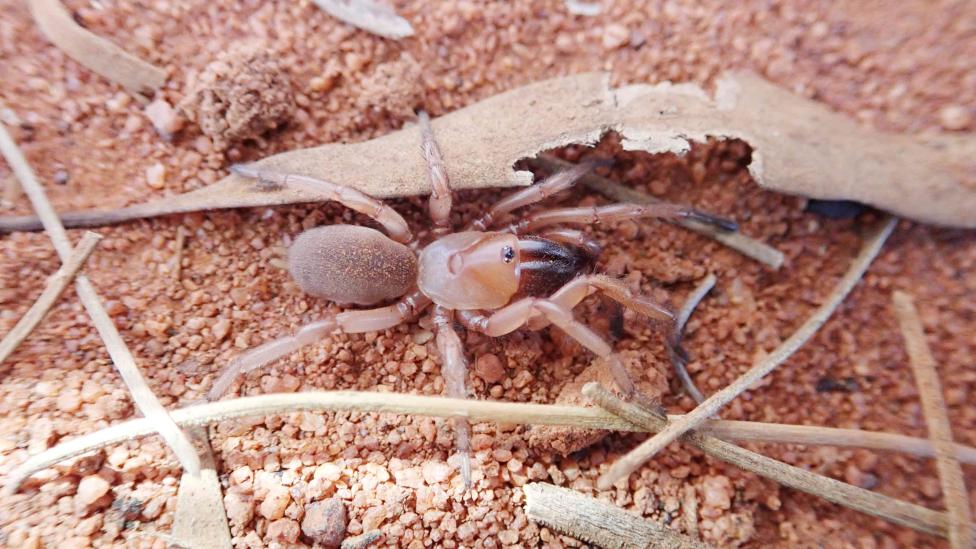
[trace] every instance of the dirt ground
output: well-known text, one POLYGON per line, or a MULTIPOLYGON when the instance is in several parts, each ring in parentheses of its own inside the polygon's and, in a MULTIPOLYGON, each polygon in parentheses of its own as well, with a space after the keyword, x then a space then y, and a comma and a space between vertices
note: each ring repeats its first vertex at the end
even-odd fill
MULTIPOLYGON (((155 132, 139 102, 58 52, 36 29, 23 2, 0 1, 0 116, 23 148, 58 210, 121 206, 201 187, 225 175, 228 164, 317 143, 366 140, 404 125, 418 106, 436 116, 528 82, 590 70, 610 70, 616 83, 686 81, 708 85, 724 69, 747 69, 881 130, 911 132, 976 131, 976 5, 971 2, 617 2, 595 17, 570 16, 561 2, 396 2, 396 10, 416 28, 417 36, 394 42, 348 27, 307 2, 176 2, 65 2, 84 26, 167 70, 170 79, 162 95, 174 106, 188 94, 189 86, 220 53, 245 46, 265 50, 289 77, 295 105, 288 124, 259 138, 224 145, 190 124, 168 143, 155 132)), ((920 547, 944 542, 778 486, 675 443, 623 484, 597 493, 594 480, 644 436, 619 434, 566 457, 531 441, 532 427, 475 424, 475 487, 465 498, 453 459, 453 434, 447 421, 372 414, 305 414, 221 422, 211 430, 236 547, 311 545, 300 529, 308 504, 334 496, 346 503, 349 536, 380 528, 385 546, 423 547, 580 546, 526 519, 520 486, 535 479, 570 486, 686 531, 691 499, 697 503, 697 535, 716 546, 920 547)), ((599 266, 619 270, 634 287, 678 303, 709 272, 720 281, 689 323, 690 371, 706 395, 722 388, 793 332, 838 281, 877 215, 834 221, 805 211, 806 199, 762 192, 745 172, 750 149, 740 142, 700 143, 684 159, 620 151, 613 135, 593 150, 561 150, 563 157, 614 156, 608 176, 654 195, 737 219, 745 233, 777 247, 787 257, 783 268, 774 272, 705 238, 667 224, 627 222, 591 231, 606 247, 599 266)), ((362 220, 336 205, 304 205, 174 216, 97 229, 105 237, 86 269, 156 393, 169 408, 200 399, 229 358, 340 308, 301 294, 276 261, 294 236, 313 225, 362 220), (187 233, 178 280, 173 271, 179 230, 187 233)), ((814 339, 764 382, 723 409, 722 418, 884 430, 926 436, 917 391, 890 304, 892 290, 914 294, 937 361, 956 441, 976 446, 976 409, 969 403, 976 384, 976 239, 972 232, 902 222, 861 283, 814 339)), ((171 528, 180 469, 158 438, 146 437, 33 477, 19 494, 0 503, 0 539, 12 547, 165 546, 150 534, 171 528)), ((134 416, 134 408, 82 306, 70 290, 0 371, 0 474, 6 474, 31 453, 134 416)), ((442 394, 443 383, 428 321, 379 333, 331 338, 247 377, 237 394, 340 389, 442 394)), ((593 358, 557 332, 521 332, 497 340, 464 335, 476 398, 549 403, 593 358)), ((933 461, 871 451, 769 444, 746 446, 778 459, 931 508, 945 509, 933 461)), ((46 235, 0 235, 0 334, 10 330, 60 265, 46 235)), ((667 388, 662 403, 672 412, 692 409, 666 362, 661 332, 628 315, 618 350, 667 388)), ((467 220, 502 192, 461 192, 454 221, 467 220)), ((417 230, 428 225, 423 199, 391 201, 417 230)), ((26 196, 6 195, 3 215, 30 213, 26 196)), ((560 200, 566 204, 604 203, 605 199, 581 190, 560 200)), ((605 328, 605 315, 595 300, 577 311, 605 328)), ((976 469, 965 467, 971 501, 976 502, 976 469)), ((13 176, 0 164, 0 182, 13 176)))

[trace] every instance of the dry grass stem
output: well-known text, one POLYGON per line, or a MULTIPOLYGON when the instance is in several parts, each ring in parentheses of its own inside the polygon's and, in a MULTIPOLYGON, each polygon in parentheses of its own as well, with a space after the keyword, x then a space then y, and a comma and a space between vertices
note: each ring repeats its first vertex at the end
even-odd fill
POLYGON ((700 538, 698 519, 698 497, 695 486, 690 483, 683 485, 682 492, 683 499, 682 506, 682 513, 686 532, 694 539, 700 538))
MULTIPOLYGON (((785 260, 783 254, 774 248, 739 232, 723 231, 713 226, 687 219, 667 221, 717 241, 734 250, 775 270, 780 268, 785 260)), ((581 182, 589 188, 614 200, 642 204, 653 204, 663 202, 650 195, 590 172, 581 178, 581 182)), ((543 155, 528 161, 531 166, 552 171, 572 167, 573 164, 549 155, 543 155)))
POLYGON ((584 495, 573 490, 545 483, 529 483, 522 488, 526 498, 525 513, 529 519, 589 544, 607 548, 643 549, 649 547, 679 549, 703 548, 707 546, 660 524, 626 511, 614 505, 584 495))
POLYGON ((780 365, 813 336, 855 286, 881 249, 883 244, 898 222, 889 215, 880 225, 873 235, 864 242, 862 249, 840 281, 824 302, 799 329, 765 358, 725 388, 714 394, 681 419, 671 423, 619 460, 598 481, 598 487, 606 488, 618 480, 630 474, 665 447, 683 434, 700 425, 729 402, 754 385, 780 365))
POLYGON ((177 495, 177 504, 172 529, 172 535, 194 549, 227 549, 232 547, 231 536, 219 478, 217 473, 207 428, 198 426, 187 431, 201 449, 201 470, 199 475, 193 475, 185 471, 182 476, 177 495))
POLYGON ((97 245, 102 236, 88 230, 71 253, 68 259, 55 274, 49 278, 42 293, 22 318, 17 322, 13 328, 0 342, 0 364, 2 364, 29 335, 45 316, 63 292, 73 280, 97 245))
MULTIPOLYGON (((199 426, 236 418, 287 413, 301 411, 345 411, 387 413, 447 418, 462 415, 472 421, 542 425, 571 426, 607 430, 640 431, 646 430, 601 409, 588 407, 483 401, 391 393, 336 391, 259 395, 210 403, 173 410, 170 416, 180 425, 186 427, 199 426)), ((934 457, 934 450, 928 440, 903 435, 821 427, 715 420, 709 420, 699 431, 724 439, 815 445, 828 445, 910 453, 922 457, 934 457)), ((65 460, 114 444, 154 434, 156 430, 150 419, 138 418, 69 440, 29 458, 9 474, 4 489, 7 493, 15 492, 23 481, 36 472, 65 460)), ((976 464, 976 448, 955 444, 957 455, 962 462, 976 464)), ((669 416, 673 422, 683 416, 669 416)))
MULTIPOLYGON (((686 299, 678 313, 676 330, 679 337, 683 337, 685 325, 700 302, 715 286, 717 279, 713 274, 709 273, 686 299)), ((695 384, 687 370, 683 360, 672 360, 677 374, 684 388, 695 401, 700 404, 704 401, 704 396, 695 384)))
POLYGON ((892 298, 894 308, 908 352, 911 366, 916 378, 929 435, 936 452, 936 462, 949 518, 949 542, 954 549, 970 548, 974 546, 974 539, 968 493, 966 489, 962 469, 954 454, 951 427, 934 358, 926 341, 923 327, 911 296, 903 292, 895 291, 892 298))
POLYGON ((79 26, 68 11, 59 0, 29 0, 28 4, 32 15, 43 34, 62 51, 77 62, 98 74, 124 87, 132 93, 150 95, 163 86, 166 79, 165 71, 142 60, 126 52, 113 43, 79 26))
MULTIPOLYGON (((948 533, 948 519, 947 514, 879 494, 772 459, 711 436, 693 431, 684 435, 683 440, 699 448, 706 454, 789 487, 812 494, 837 504, 923 532, 946 537, 948 533)), ((650 430, 664 428, 667 420, 651 411, 623 401, 596 383, 588 383, 583 389, 583 393, 601 407, 625 419, 650 430)))
POLYGON ((185 245, 186 233, 185 229, 181 226, 179 226, 176 233, 175 250, 173 260, 172 274, 174 280, 178 282, 180 280, 182 272, 182 263, 183 253, 185 245))
MULTIPOLYGON (((76 291, 105 345, 112 360, 128 389, 135 404, 173 450, 183 467, 191 474, 199 474, 200 462, 195 448, 169 415, 149 387, 130 352, 107 313, 94 287, 85 275, 79 273, 75 279, 76 291)), ((72 246, 65 230, 35 175, 4 126, 0 123, 0 150, 22 185, 63 263, 67 263, 72 253, 72 246)))

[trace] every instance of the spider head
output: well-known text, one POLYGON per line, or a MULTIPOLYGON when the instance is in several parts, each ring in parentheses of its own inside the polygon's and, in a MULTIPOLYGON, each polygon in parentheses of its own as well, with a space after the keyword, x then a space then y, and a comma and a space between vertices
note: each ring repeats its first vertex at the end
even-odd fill
POLYGON ((421 290, 437 304, 452 309, 496 309, 508 303, 519 287, 519 244, 516 236, 508 233, 467 231, 444 236, 427 246, 420 255, 418 284, 421 290))

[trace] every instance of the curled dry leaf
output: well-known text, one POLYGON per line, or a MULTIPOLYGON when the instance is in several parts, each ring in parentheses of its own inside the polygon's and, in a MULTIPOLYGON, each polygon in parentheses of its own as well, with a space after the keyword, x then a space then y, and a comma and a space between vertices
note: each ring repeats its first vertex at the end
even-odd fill
POLYGON ((30 11, 39 28, 47 38, 70 57, 94 72, 124 87, 132 93, 150 95, 160 88, 165 83, 166 73, 160 68, 150 64, 128 53, 113 43, 92 33, 78 25, 59 0, 29 0, 30 11))
POLYGON ((376 0, 313 0, 318 7, 337 18, 356 27, 386 38, 398 39, 414 35, 414 31, 409 22, 395 13, 391 7, 376 0))
MULTIPOLYGON (((510 90, 432 121, 455 189, 465 189, 530 184, 532 173, 513 169, 516 162, 554 148, 577 143, 595 144, 608 130, 620 133, 626 150, 685 153, 693 141, 704 141, 708 136, 743 139, 754 148, 750 172, 759 184, 771 190, 815 198, 855 200, 922 221, 958 227, 976 227, 976 140, 971 136, 943 136, 923 141, 913 136, 874 132, 814 102, 801 98, 755 76, 744 74, 727 75, 719 84, 714 100, 699 87, 687 84, 633 85, 612 89, 607 75, 590 73, 549 80, 510 90)), ((430 193, 424 159, 415 153, 420 141, 419 128, 415 125, 363 143, 325 145, 281 153, 256 162, 257 166, 339 182, 380 198, 430 193)), ((323 197, 289 188, 263 192, 250 181, 231 175, 203 189, 116 210, 76 212, 63 216, 67 226, 92 226, 137 218, 211 209, 276 205, 315 201, 323 197)), ((38 221, 29 217, 0 218, 0 231, 39 229, 38 221)))

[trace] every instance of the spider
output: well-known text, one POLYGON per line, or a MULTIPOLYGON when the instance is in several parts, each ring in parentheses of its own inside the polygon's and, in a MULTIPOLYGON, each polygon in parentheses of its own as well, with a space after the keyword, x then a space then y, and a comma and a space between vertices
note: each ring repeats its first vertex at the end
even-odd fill
MULTIPOLYGON (((467 393, 467 362, 455 324, 495 338, 525 327, 536 330, 552 323, 600 358, 607 360, 620 391, 631 399, 639 396, 633 380, 607 341, 573 316, 572 309, 589 295, 597 292, 653 320, 671 325, 666 344, 673 360, 686 360, 675 324, 675 316, 668 308, 630 290, 622 281, 594 271, 602 248, 594 239, 564 225, 596 224, 636 218, 691 218, 735 231, 735 223, 691 208, 670 204, 643 205, 624 203, 592 207, 558 208, 538 212, 502 227, 497 225, 512 212, 570 188, 593 167, 582 163, 504 197, 458 232, 450 232, 449 219, 453 199, 443 161, 426 112, 418 114, 423 152, 427 163, 432 191, 429 200, 429 215, 434 225, 433 240, 424 244, 415 239, 403 217, 386 204, 355 189, 309 177, 262 170, 249 165, 236 165, 231 170, 267 186, 290 186, 319 193, 377 221, 388 235, 367 227, 351 225, 322 226, 305 231, 297 237, 287 252, 289 272, 303 292, 345 305, 369 306, 399 298, 392 306, 347 311, 303 325, 296 333, 261 345, 234 359, 220 374, 207 396, 212 401, 225 393, 237 377, 337 332, 358 333, 384 330, 412 320, 431 307, 447 396, 463 399, 467 393)), ((470 488, 470 426, 465 418, 452 418, 463 481, 470 488)))

